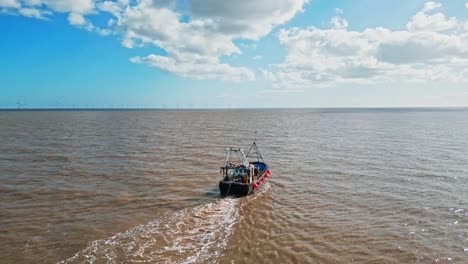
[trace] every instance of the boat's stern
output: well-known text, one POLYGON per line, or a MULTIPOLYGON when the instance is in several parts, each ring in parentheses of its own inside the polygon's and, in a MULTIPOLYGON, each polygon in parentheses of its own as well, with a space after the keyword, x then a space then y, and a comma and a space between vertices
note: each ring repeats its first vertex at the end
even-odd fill
POLYGON ((236 196, 244 196, 250 194, 253 190, 253 184, 243 183, 239 183, 228 181, 220 181, 219 184, 220 193, 225 196, 233 195, 236 196))

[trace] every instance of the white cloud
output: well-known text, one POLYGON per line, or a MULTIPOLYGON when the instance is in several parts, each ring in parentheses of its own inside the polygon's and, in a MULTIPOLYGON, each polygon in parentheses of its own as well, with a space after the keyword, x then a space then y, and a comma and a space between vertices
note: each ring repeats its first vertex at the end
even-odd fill
POLYGON ((21 6, 19 2, 15 0, 0 0, 0 7, 5 8, 19 8, 21 6))
POLYGON ((119 16, 123 9, 128 3, 126 5, 124 2, 124 4, 117 2, 109 1, 105 1, 97 4, 97 8, 101 11, 109 13, 115 16, 119 16))
POLYGON ((424 7, 421 12, 428 12, 438 8, 442 7, 442 4, 441 3, 437 3, 432 1, 428 2, 426 2, 424 6, 424 7))
POLYGON ((331 21, 330 21, 332 25, 335 29, 344 29, 348 28, 349 24, 347 20, 342 17, 342 16, 344 13, 344 11, 343 10, 339 8, 335 8, 335 12, 337 15, 331 18, 331 21))
POLYGON ((146 45, 154 45, 166 51, 164 55, 151 55, 132 58, 133 62, 146 64, 174 74, 200 79, 215 78, 239 80, 243 78, 249 80, 253 78, 253 72, 244 67, 233 67, 220 61, 221 56, 231 56, 242 53, 233 40, 241 39, 254 41, 268 34, 274 26, 282 24, 294 17, 308 0, 260 0, 254 1, 248 0, 226 1, 221 2, 217 0, 194 0, 183 3, 178 3, 174 0, 141 0, 137 1, 121 0, 110 1, 86 0, 24 0, 20 2, 13 0, 0 0, 0 5, 7 6, 18 14, 38 18, 49 12, 67 13, 69 24, 102 34, 123 34, 122 45, 128 48, 134 48, 146 45), (87 16, 95 13, 107 13, 112 16, 107 22, 106 29, 95 26, 87 16))
POLYGON ((58 12, 83 14, 87 14, 93 11, 94 5, 95 0, 38 0, 26 1, 30 3, 30 5, 35 6, 44 5, 48 7, 52 10, 58 12))
POLYGON ((331 23, 335 29, 344 29, 348 28, 349 25, 347 20, 341 17, 337 16, 333 17, 332 16, 331 23))
POLYGON ((75 25, 82 25, 86 24, 86 21, 83 15, 82 14, 74 13, 70 13, 68 17, 68 20, 70 24, 75 25))
POLYGON ((410 22, 408 22, 407 27, 409 31, 444 31, 452 29, 457 26, 457 21, 455 17, 447 18, 443 13, 437 13, 432 15, 428 15, 427 12, 428 12, 441 7, 443 5, 433 2, 429 2, 425 5, 424 9, 413 16, 410 22))
MULTIPOLYGON (((144 46, 157 46, 163 50, 160 55, 153 54, 131 57, 132 62, 151 66, 173 74, 196 79, 251 80, 255 78, 253 71, 245 67, 235 67, 222 61, 223 57, 240 55, 243 49, 255 49, 255 41, 270 33, 275 26, 284 24, 301 11, 307 0, 238 0, 234 1, 202 0, 181 1, 171 0, 111 0, 0 0, 0 8, 5 13, 37 18, 49 18, 56 13, 66 14, 71 25, 104 35, 121 34, 122 45, 128 48, 136 48, 144 46), (94 15, 104 13, 110 17, 103 28, 93 24, 94 15)), ((405 30, 396 31, 384 28, 371 28, 360 31, 351 31, 342 9, 335 9, 336 14, 331 20, 332 29, 320 29, 315 27, 283 29, 278 32, 278 40, 288 50, 284 63, 262 70, 263 76, 276 85, 297 89, 317 85, 324 86, 347 82, 370 83, 398 80, 418 81, 437 81, 466 82, 468 78, 468 20, 462 21, 437 11, 443 4, 428 1, 408 22, 405 30)))
POLYGON ((344 13, 343 9, 337 8, 335 8, 335 13, 340 14, 344 14, 344 13))
MULTIPOLYGON (((223 56, 231 56, 242 52, 233 41, 239 39, 257 40, 270 32, 273 26, 286 22, 299 12, 306 1, 302 0, 247 1, 225 2, 221 5, 218 1, 191 1, 188 7, 190 17, 182 22, 183 14, 175 11, 170 1, 156 5, 151 1, 142 0, 139 4, 125 8, 118 14, 116 27, 124 32, 123 46, 131 48, 149 44, 153 44, 165 50, 168 54, 164 56, 151 55, 143 58, 138 58, 131 61, 143 63, 159 68, 165 71, 188 77, 204 79, 211 78, 231 79, 236 80, 243 78, 249 80, 253 78, 254 73, 246 68, 234 67, 219 62, 219 58, 223 56), (224 73, 225 77, 220 76, 224 73)), ((117 6, 100 6, 115 13, 119 12, 117 6)))
POLYGON ((468 2, 465 3, 465 8, 468 8, 468 2))
POLYGON ((151 54, 145 57, 137 57, 131 58, 131 61, 135 63, 140 63, 155 67, 167 72, 176 74, 185 77, 199 79, 217 79, 235 81, 250 80, 254 80, 254 74, 248 69, 241 67, 233 67, 227 64, 219 63, 218 61, 188 60, 181 60, 179 61, 175 58, 151 54))
POLYGON ((223 69, 226 75, 232 74, 232 67, 227 67, 219 63, 218 58, 223 55, 228 55, 241 52, 233 42, 231 37, 221 34, 214 34, 210 31, 211 21, 194 20, 187 23, 183 23, 179 21, 179 14, 167 8, 160 8, 150 4, 141 3, 141 4, 127 9, 122 13, 117 22, 118 26, 124 30, 125 34, 123 45, 130 48, 140 46, 146 44, 153 44, 163 49, 167 52, 168 56, 162 56, 150 55, 138 61, 163 70, 172 73, 188 77, 196 77, 198 73, 201 79, 204 79, 219 75, 223 69), (217 72, 211 75, 207 72, 211 70, 217 72))
POLYGON ((40 10, 35 8, 21 8, 17 11, 22 15, 28 17, 36 18, 41 19, 45 18, 44 17, 40 10))
POLYGON ((249 44, 245 43, 241 43, 238 45, 242 48, 247 49, 256 49, 257 47, 258 46, 254 43, 249 44))
POLYGON ((180 14, 168 8, 155 6, 151 3, 145 2, 126 10, 119 22, 127 27, 126 37, 123 44, 129 47, 143 43, 152 43, 164 49, 171 60, 163 61, 158 59, 155 64, 154 56, 151 65, 184 76, 191 76, 200 75, 202 79, 221 75, 223 69, 228 78, 238 79, 241 75, 251 80, 253 73, 245 68, 237 69, 226 64, 219 64, 219 57, 242 53, 233 42, 234 39, 250 39, 255 40, 269 33, 274 25, 283 23, 300 11, 304 1, 281 0, 269 1, 247 1, 243 0, 234 2, 228 1, 220 5, 218 1, 208 0, 208 2, 192 1, 189 6, 192 19, 186 22, 180 22, 180 14), (183 73, 170 65, 182 65, 183 73), (215 71, 214 75, 206 74, 210 71, 215 71), (167 25, 164 27, 153 26, 163 24, 167 25))
POLYGON ((269 33, 273 26, 282 24, 291 19, 295 16, 297 12, 301 11, 303 5, 309 0, 258 0, 254 1, 250 0, 223 1, 215 0, 193 0, 189 2, 190 14, 196 19, 210 19, 213 23, 213 30, 219 33, 231 36, 255 40, 269 33))
MULTIPOLYGON (((282 63, 263 70, 264 78, 271 81, 275 86, 286 87, 294 89, 315 86, 328 86, 340 83, 385 83, 397 81, 418 82, 434 81, 459 83, 468 81, 468 31, 462 27, 468 21, 460 21, 454 18, 443 21, 450 21, 450 26, 446 23, 441 23, 440 16, 428 16, 426 25, 434 25, 431 31, 429 26, 419 26, 416 31, 413 26, 408 26, 408 30, 396 31, 384 28, 371 28, 360 31, 349 31, 342 27, 330 29, 321 29, 314 27, 303 29, 296 28, 279 30, 278 37, 281 43, 287 50, 286 60, 282 63)), ((430 2, 424 6, 424 12, 438 8, 439 4, 430 2)))
MULTIPOLYGON (((74 18, 78 18, 79 15, 83 16, 94 12, 95 0, 25 0, 21 1, 15 0, 0 0, 0 7, 9 8, 11 13, 29 17, 38 18, 44 18, 45 15, 51 15, 55 12, 64 13, 70 13, 74 14, 74 18)), ((72 22, 76 25, 77 20, 75 19, 69 21, 72 22)))

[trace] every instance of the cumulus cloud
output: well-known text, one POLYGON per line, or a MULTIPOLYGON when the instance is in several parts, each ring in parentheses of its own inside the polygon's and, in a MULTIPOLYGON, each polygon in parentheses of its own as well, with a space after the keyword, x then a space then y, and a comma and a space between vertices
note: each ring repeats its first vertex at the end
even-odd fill
POLYGON ((432 1, 428 2, 426 2, 424 6, 424 7, 421 12, 426 12, 442 7, 442 4, 441 3, 437 3, 432 1))
POLYGON ((33 8, 29 8, 25 7, 27 8, 21 8, 17 11, 22 15, 28 17, 36 18, 41 19, 45 18, 44 17, 44 15, 39 9, 33 8))
POLYGON ((346 29, 349 25, 347 20, 341 17, 337 16, 333 17, 332 16, 331 22, 334 28, 337 29, 346 29))
POLYGON ((458 20, 454 18, 447 18, 442 14, 429 15, 425 12, 433 11, 442 5, 430 1, 410 21, 407 26, 407 30, 396 31, 384 28, 371 28, 360 31, 349 31, 338 23, 331 29, 321 29, 314 27, 285 29, 279 30, 278 37, 280 42, 287 50, 285 62, 263 70, 263 76, 277 86, 293 88, 334 85, 338 83, 365 83, 388 82, 399 80, 418 82, 436 81, 463 82, 468 82, 468 32, 464 25, 468 22, 458 20), (425 15, 424 20, 419 20, 419 14, 425 15))
POLYGON ((0 0, 0 7, 5 8, 17 8, 21 7, 20 3, 18 1, 14 0, 0 0))
POLYGON ((34 8, 41 11, 47 10, 55 12, 68 13, 87 14, 92 12, 95 4, 95 0, 25 0, 21 1, 15 0, 0 0, 0 6, 2 6, 2 2, 11 3, 5 7, 16 8, 34 8))
POLYGON ((70 13, 68 17, 69 23, 73 25, 83 25, 87 22, 86 21, 83 15, 81 14, 74 13, 70 13))
POLYGON ((141 0, 137 1, 121 0, 105 1, 89 0, 0 0, 0 6, 7 8, 11 12, 30 17, 42 18, 46 14, 57 12, 68 14, 69 24, 105 35, 110 34, 122 34, 122 46, 129 48, 136 48, 148 45, 154 45, 165 51, 163 55, 152 54, 131 59, 132 62, 146 64, 153 67, 182 76, 200 79, 214 78, 238 80, 244 79, 249 80, 254 79, 253 71, 243 67, 234 67, 220 61, 221 57, 242 53, 240 48, 233 41, 238 39, 251 40, 255 41, 271 32, 273 27, 280 25, 293 18, 297 12, 302 11, 303 5, 309 0, 259 0, 255 1, 247 0, 228 1, 208 0, 194 0, 183 3, 172 0, 141 0), (108 13, 111 17, 107 22, 105 29, 94 25, 88 16, 99 13, 108 13))
POLYGON ((241 67, 233 67, 227 64, 219 63, 219 61, 188 60, 183 60, 179 61, 175 58, 151 54, 145 57, 137 57, 131 58, 131 61, 135 63, 140 63, 159 68, 164 71, 185 77, 199 79, 215 79, 237 81, 250 80, 254 80, 254 75, 249 69, 241 67))
POLYGON ((433 2, 429 2, 425 4, 425 5, 422 11, 418 12, 417 14, 413 16, 410 22, 408 22, 407 27, 409 31, 444 31, 452 29, 457 26, 457 21, 455 17, 447 18, 443 13, 437 13, 432 15, 428 14, 428 12, 436 9, 442 7, 442 4, 433 2))
POLYGON ((234 37, 238 37, 248 39, 257 39, 269 33, 273 26, 282 24, 291 19, 295 16, 297 12, 302 10, 302 6, 309 0, 258 0, 254 1, 250 0, 224 1, 214 0, 193 0, 189 2, 189 9, 190 15, 197 19, 208 19, 213 22, 212 29, 217 32, 234 37))
POLYGON ((335 29, 346 29, 349 25, 348 21, 344 18, 341 16, 345 13, 344 12, 343 10, 339 8, 335 8, 335 12, 337 15, 331 18, 331 21, 330 21, 332 25, 335 29))
POLYGON ((241 50, 233 41, 237 39, 257 40, 270 32, 274 26, 286 22, 299 12, 306 0, 296 0, 252 1, 248 0, 232 1, 198 0, 190 1, 187 7, 188 11, 185 15, 173 9, 174 5, 169 0, 164 3, 143 0, 137 5, 128 7, 124 10, 117 6, 100 7, 110 9, 115 13, 123 10, 117 14, 117 27, 124 29, 124 36, 123 45, 130 48, 149 44, 153 44, 167 51, 167 56, 150 56, 133 60, 179 75, 201 79, 214 78, 238 80, 242 77, 248 80, 253 79, 254 73, 246 68, 230 66, 219 62, 219 57, 240 54, 241 50), (224 77, 220 76, 224 73, 224 77))
POLYGON ((234 53, 240 53, 240 49, 232 42, 232 38, 223 34, 214 34, 212 31, 213 22, 206 20, 193 20, 185 23, 180 21, 180 14, 167 8, 158 7, 148 1, 126 9, 119 15, 117 24, 124 32, 123 46, 131 48, 149 44, 155 45, 166 51, 168 55, 162 56, 150 55, 142 59, 134 60, 172 73, 188 77, 193 77, 203 79, 212 77, 207 71, 212 70, 218 72, 212 76, 218 76, 222 70, 226 70, 225 73, 228 76, 232 73, 230 68, 220 64, 218 58, 223 55, 230 55, 234 53))
MULTIPOLYGON (((145 46, 156 46, 163 51, 158 54, 143 54, 130 59, 132 63, 142 64, 184 77, 197 79, 250 80, 255 78, 253 71, 245 67, 235 66, 223 62, 223 58, 240 54, 246 49, 255 49, 256 41, 270 33, 274 27, 285 23, 302 11, 308 0, 238 0, 234 1, 202 0, 180 1, 168 0, 0 0, 0 9, 3 13, 20 15, 39 19, 50 18, 56 13, 65 14, 71 25, 104 35, 119 34, 123 47, 136 49, 145 46), (104 14, 107 19, 101 26, 97 26, 102 19, 92 20, 99 14, 104 14)), ((468 21, 446 16, 440 10, 442 4, 430 1, 426 3, 408 22, 404 30, 393 30, 385 28, 370 28, 359 31, 351 31, 343 10, 335 9, 336 15, 330 19, 331 29, 321 29, 316 27, 300 28, 283 28, 277 34, 279 41, 286 49, 286 57, 283 63, 262 69, 263 76, 277 86, 299 89, 318 85, 325 86, 343 82, 371 83, 397 80, 422 81, 439 81, 466 82, 468 78, 468 21)), ((261 58, 255 55, 254 60, 261 58)))
POLYGON ((2 7, 11 14, 20 15, 33 18, 42 19, 52 16, 55 12, 62 13, 69 13, 68 20, 71 25, 80 26, 87 25, 87 29, 95 28, 83 16, 94 12, 95 0, 24 0, 20 1, 16 0, 0 0, 0 7, 2 7))

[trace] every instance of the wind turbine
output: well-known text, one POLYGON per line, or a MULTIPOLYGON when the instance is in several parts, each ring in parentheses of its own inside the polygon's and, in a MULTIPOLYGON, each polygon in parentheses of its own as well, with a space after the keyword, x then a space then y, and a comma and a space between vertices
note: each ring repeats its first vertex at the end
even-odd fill
POLYGON ((23 103, 19 100, 16 102, 16 104, 18 108, 18 110, 19 110, 24 106, 27 104, 23 103))

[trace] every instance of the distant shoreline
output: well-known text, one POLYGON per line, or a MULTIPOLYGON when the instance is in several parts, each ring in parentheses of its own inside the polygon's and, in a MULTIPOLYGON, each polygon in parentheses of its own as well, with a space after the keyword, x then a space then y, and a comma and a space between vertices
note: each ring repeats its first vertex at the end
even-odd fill
POLYGON ((0 111, 11 112, 36 111, 273 111, 296 110, 332 111, 342 112, 343 111, 435 111, 433 110, 442 111, 464 111, 468 110, 468 107, 463 107, 310 107, 284 108, 280 107, 276 108, 23 108, 19 109, 15 108, 0 108, 0 111))

